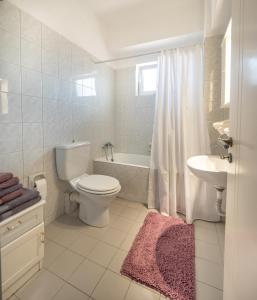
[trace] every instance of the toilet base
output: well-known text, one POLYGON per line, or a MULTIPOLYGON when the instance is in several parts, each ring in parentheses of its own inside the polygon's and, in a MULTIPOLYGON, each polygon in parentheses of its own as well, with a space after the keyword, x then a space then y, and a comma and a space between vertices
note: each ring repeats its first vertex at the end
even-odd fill
POLYGON ((98 204, 96 201, 90 201, 93 199, 89 199, 89 200, 80 201, 79 214, 79 218, 85 223, 91 226, 100 227, 106 227, 109 223, 109 205, 104 206, 103 203, 98 204))

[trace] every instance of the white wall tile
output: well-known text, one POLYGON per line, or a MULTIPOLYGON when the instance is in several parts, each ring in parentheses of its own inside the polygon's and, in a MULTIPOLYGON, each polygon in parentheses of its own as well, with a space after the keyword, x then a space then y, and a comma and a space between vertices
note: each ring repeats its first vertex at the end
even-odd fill
POLYGON ((42 27, 40 22, 28 14, 24 12, 21 12, 21 37, 36 44, 40 47, 41 47, 42 30, 41 26, 42 27))
POLYGON ((5 30, 0 28, 0 46, 1 44, 0 51, 0 59, 15 64, 19 64, 20 62, 20 40, 19 36, 12 34, 5 30))
POLYGON ((58 92, 59 88, 58 86, 59 82, 57 77, 50 76, 46 74, 43 74, 43 97, 46 98, 53 99, 57 99, 58 97, 58 92))
POLYGON ((25 95, 38 97, 42 97, 42 76, 40 72, 35 71, 22 67, 22 94, 25 95))
POLYGON ((18 152, 22 151, 22 125, 19 123, 8 123, 6 124, 0 124, 0 154, 6 154, 14 152, 18 152))
POLYGON ((67 186, 57 178, 55 162, 55 145, 62 143, 70 143, 74 140, 91 140, 91 160, 95 157, 100 155, 102 144, 108 140, 113 141, 114 137, 113 129, 114 123, 113 71, 106 66, 95 66, 87 53, 37 20, 5 1, 0 3, 0 45, 4 44, 0 49, 0 79, 0 106, 0 170, 13 171, 25 184, 29 175, 42 171, 46 172, 48 183, 48 200, 45 211, 45 220, 50 222, 64 212, 63 194, 67 186), (72 80, 83 78, 86 74, 92 74, 96 76, 97 86, 97 97, 77 97, 76 93, 72 93, 72 80), (72 77, 72 70, 75 71, 75 78, 72 77))
POLYGON ((22 39, 21 42, 21 65, 27 68, 37 71, 41 72, 41 47, 40 47, 36 44, 31 42, 24 39, 22 39))
POLYGON ((51 50, 43 49, 42 52, 42 69, 43 73, 48 74, 53 76, 58 77, 58 70, 59 72, 58 65, 59 67, 58 60, 58 49, 51 50))
POLYGON ((42 106, 42 98, 36 97, 22 95, 22 118, 23 122, 29 123, 33 123, 42 122, 43 117, 42 106))
POLYGON ((1 1, 0 4, 0 27, 5 29, 14 34, 19 35, 20 33, 20 13, 19 9, 7 1, 1 1))
POLYGON ((23 149, 27 151, 28 150, 36 149, 39 148, 43 148, 43 135, 42 124, 40 123, 23 123, 23 149))
POLYGON ((116 151, 123 152, 149 155, 149 143, 151 143, 152 138, 154 114, 155 108, 155 96, 135 96, 135 67, 130 67, 128 68, 116 70, 115 75, 115 143, 116 151))
POLYGON ((0 156, 0 166, 1 172, 12 172, 21 179, 22 179, 23 173, 23 163, 22 152, 16 152, 14 153, 1 153, 0 156))
POLYGON ((8 92, 13 93, 21 93, 21 75, 20 66, 5 62, 0 60, 0 79, 1 77, 0 84, 0 91, 8 92))
POLYGON ((0 92, 0 123, 11 122, 18 123, 16 122, 21 122, 22 118, 21 117, 21 97, 19 94, 15 94, 0 92))
POLYGON ((52 51, 53 51, 59 48, 60 37, 59 34, 52 30, 48 27, 44 25, 42 25, 42 48, 45 49, 52 51))
POLYGON ((38 173, 43 171, 43 149, 41 148, 39 149, 35 149, 31 150, 23 151, 24 171, 24 176, 26 177, 33 174, 38 173))

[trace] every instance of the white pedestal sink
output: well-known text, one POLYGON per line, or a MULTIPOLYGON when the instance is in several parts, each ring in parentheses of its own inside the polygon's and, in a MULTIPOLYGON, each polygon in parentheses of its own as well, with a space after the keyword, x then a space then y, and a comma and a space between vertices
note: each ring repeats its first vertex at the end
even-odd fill
POLYGON ((227 173, 228 163, 226 160, 222 160, 219 156, 211 155, 201 155, 199 156, 194 156, 190 158, 187 160, 187 164, 189 168, 192 172, 194 174, 201 179, 209 183, 215 187, 226 188, 227 178, 227 173))
POLYGON ((194 175, 212 185, 216 189, 217 193, 217 211, 220 216, 225 216, 225 214, 222 210, 222 193, 226 187, 227 183, 227 170, 229 164, 227 160, 222 160, 219 156, 211 155, 201 155, 199 156, 193 156, 187 160, 187 165, 191 171, 194 175))

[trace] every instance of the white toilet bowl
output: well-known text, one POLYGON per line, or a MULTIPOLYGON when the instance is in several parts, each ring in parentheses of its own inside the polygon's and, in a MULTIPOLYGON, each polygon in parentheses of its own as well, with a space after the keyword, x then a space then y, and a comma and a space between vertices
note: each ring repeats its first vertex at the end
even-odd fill
POLYGON ((79 217, 81 220, 89 225, 99 227, 106 227, 109 223, 109 208, 111 201, 115 199, 121 188, 118 180, 114 178, 109 176, 97 175, 90 175, 84 174, 70 181, 71 186, 79 193, 78 202, 80 204, 79 211, 79 217))
POLYGON ((113 177, 100 175, 88 175, 90 158, 90 142, 86 141, 84 142, 80 142, 56 146, 56 161, 58 176, 61 180, 67 181, 79 195, 76 200, 80 204, 79 213, 79 218, 84 222, 91 226, 102 227, 107 226, 109 222, 109 207, 111 202, 119 192, 121 188, 119 181, 113 177))

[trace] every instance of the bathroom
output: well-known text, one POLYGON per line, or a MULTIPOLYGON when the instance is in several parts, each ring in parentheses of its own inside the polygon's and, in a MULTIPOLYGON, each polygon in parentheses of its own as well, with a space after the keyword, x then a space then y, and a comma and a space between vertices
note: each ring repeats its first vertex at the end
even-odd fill
POLYGON ((251 261, 256 261, 256 236, 257 224, 254 217, 256 188, 255 155, 257 149, 255 116, 257 111, 255 100, 257 46, 252 37, 251 24, 255 25, 257 6, 254 0, 165 0, 158 1, 150 0, 61 0, 0 0, 0 9, 0 276, 0 299, 21 300, 39 299, 46 300, 70 299, 79 300, 162 300, 166 299, 189 300, 251 300, 257 298, 255 283, 248 278, 256 278, 257 272, 251 261), (248 253, 244 266, 238 263, 244 256, 248 253), (249 198, 248 205, 244 201, 246 192, 249 198))

